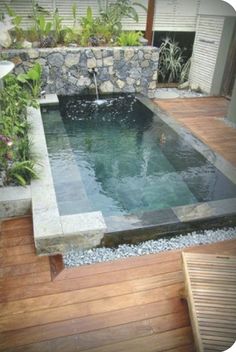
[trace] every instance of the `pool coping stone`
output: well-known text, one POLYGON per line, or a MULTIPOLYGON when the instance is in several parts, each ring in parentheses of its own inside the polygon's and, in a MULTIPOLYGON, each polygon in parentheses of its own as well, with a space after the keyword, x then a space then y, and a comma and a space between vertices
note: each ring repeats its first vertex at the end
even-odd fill
MULTIPOLYGON (((36 167, 36 171, 39 175, 39 179, 31 181, 32 207, 34 238, 37 255, 51 255, 63 253, 71 243, 75 243, 84 248, 90 248, 99 245, 106 229, 106 225, 101 212, 93 212, 85 214, 81 214, 61 216, 59 212, 53 180, 48 153, 47 148, 43 124, 40 109, 28 108, 28 120, 32 127, 30 131, 30 138, 33 144, 33 153, 36 154, 39 161, 36 167)), ((43 105, 53 105, 58 104, 58 97, 54 94, 49 94, 43 101, 43 105)))
POLYGON ((20 186, 10 186, 6 187, 1 187, 0 190, 0 220, 3 219, 14 217, 23 216, 31 213, 31 187, 29 186, 22 187, 20 186))

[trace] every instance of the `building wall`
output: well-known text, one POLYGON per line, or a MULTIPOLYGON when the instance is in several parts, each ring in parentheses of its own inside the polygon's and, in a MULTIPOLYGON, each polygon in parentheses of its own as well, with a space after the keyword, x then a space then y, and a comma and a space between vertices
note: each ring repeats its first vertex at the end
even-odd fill
POLYGON ((235 78, 234 86, 231 99, 227 116, 230 122, 231 121, 236 127, 236 80, 235 78))
POLYGON ((203 92, 210 93, 218 54, 222 32, 224 24, 224 16, 217 16, 200 15, 198 19, 192 57, 191 63, 191 67, 189 79, 191 87, 195 89, 198 88, 202 90, 203 92))
MULTIPOLYGON (((155 0, 155 9, 153 29, 156 31, 195 31, 197 23, 197 19, 198 15, 221 16, 234 16, 235 12, 229 4, 221 0, 155 0)), ((63 18, 63 25, 72 25, 73 21, 72 10, 72 5, 77 2, 78 12, 78 19, 86 15, 86 10, 89 5, 91 7, 95 16, 99 13, 98 0, 38 0, 37 3, 51 13, 57 8, 58 8, 60 14, 63 18)), ((28 0, 15 1, 9 0, 0 1, 0 12, 7 12, 4 3, 15 9, 17 13, 23 17, 23 22, 24 26, 29 26, 31 21, 30 16, 32 13, 32 2, 28 0)), ((146 11, 139 7, 135 7, 139 16, 139 22, 137 23, 127 17, 123 22, 123 29, 130 29, 145 30, 146 24, 146 11)), ((138 0, 138 2, 147 7, 148 0, 138 0)), ((102 4, 106 0, 100 0, 102 4)))
MULTIPOLYGON (((169 30, 172 31, 194 31, 196 26, 197 16, 201 0, 156 0, 154 23, 154 30, 163 31, 169 30)), ((39 5, 43 7, 52 13, 55 8, 58 8, 60 14, 63 18, 63 25, 72 25, 73 21, 72 12, 72 7, 73 3, 77 3, 78 7, 78 19, 86 15, 86 10, 89 5, 92 8, 94 16, 98 14, 98 1, 96 0, 49 0, 38 0, 39 5)), ((17 13, 23 17, 23 26, 29 26, 31 21, 30 19, 30 15, 32 11, 32 6, 31 1, 27 0, 17 1, 6 0, 4 1, 0 1, 0 11, 5 12, 5 8, 4 3, 7 4, 17 11, 17 13)), ((135 8, 139 16, 139 22, 137 23, 127 17, 123 22, 123 28, 126 30, 145 30, 146 24, 146 11, 137 6, 135 8)), ((148 1, 146 0, 137 1, 147 7, 148 1)))

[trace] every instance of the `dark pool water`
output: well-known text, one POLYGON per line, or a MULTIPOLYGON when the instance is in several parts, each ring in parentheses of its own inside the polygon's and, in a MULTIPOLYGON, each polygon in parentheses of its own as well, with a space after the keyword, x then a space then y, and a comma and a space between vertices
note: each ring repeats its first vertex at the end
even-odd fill
POLYGON ((94 102, 94 98, 84 97, 66 97, 60 98, 60 110, 49 109, 42 113, 49 154, 59 207, 61 215, 92 211, 101 210, 105 216, 137 213, 196 203, 235 197, 236 193, 236 187, 218 170, 161 120, 157 117, 153 118, 153 113, 132 95, 115 97, 108 97, 104 104, 98 105, 94 102))

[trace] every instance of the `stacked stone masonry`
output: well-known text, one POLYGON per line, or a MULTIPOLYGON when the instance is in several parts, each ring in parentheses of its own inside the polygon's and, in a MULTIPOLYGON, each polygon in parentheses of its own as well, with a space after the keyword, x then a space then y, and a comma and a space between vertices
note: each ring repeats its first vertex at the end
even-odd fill
POLYGON ((15 73, 25 72, 30 67, 37 61, 41 64, 43 71, 43 89, 48 93, 55 93, 59 95, 88 94, 95 94, 95 88, 93 76, 89 71, 89 69, 97 68, 97 81, 100 94, 113 93, 141 93, 152 98, 155 92, 157 79, 158 59, 158 49, 150 46, 147 47, 111 47, 107 48, 103 47, 91 48, 65 48, 25 49, 4 51, 2 59, 6 59, 14 62, 16 66, 15 73))

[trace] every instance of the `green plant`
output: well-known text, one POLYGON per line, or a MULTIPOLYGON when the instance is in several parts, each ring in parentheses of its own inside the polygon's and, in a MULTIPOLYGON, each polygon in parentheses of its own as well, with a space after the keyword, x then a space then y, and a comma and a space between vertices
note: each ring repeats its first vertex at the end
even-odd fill
POLYGON ((37 176, 34 170, 35 161, 31 154, 31 144, 28 138, 28 131, 30 127, 27 121, 27 106, 36 106, 36 101, 31 95, 31 91, 25 89, 14 75, 9 74, 4 79, 4 88, 0 90, 0 103, 1 107, 0 116, 0 169, 3 179, 3 184, 19 184, 24 186, 31 178, 35 178, 37 176))
POLYGON ((37 31, 35 27, 32 27, 30 28, 26 30, 25 30, 24 34, 26 39, 27 40, 31 42, 36 42, 40 40, 38 31, 37 31))
POLYGON ((141 4, 137 2, 133 2, 130 0, 117 0, 114 2, 112 2, 108 0, 98 0, 99 10, 101 17, 103 22, 107 23, 112 29, 114 34, 116 35, 120 32, 122 28, 122 24, 121 23, 123 18, 126 17, 130 18, 137 22, 138 22, 138 14, 135 8, 136 6, 140 7, 146 11, 146 7, 141 4))
POLYGON ((38 177, 34 170, 35 163, 31 160, 27 160, 25 161, 20 161, 14 162, 11 166, 7 171, 6 175, 6 179, 7 183, 16 183, 22 186, 25 186, 32 179, 37 179, 38 177))
POLYGON ((36 98, 38 98, 40 94, 41 88, 41 79, 42 69, 39 63, 36 62, 32 68, 26 73, 22 73, 17 76, 17 80, 22 83, 27 85, 29 88, 33 97, 36 98))
POLYGON ((180 83, 182 83, 188 80, 189 73, 191 64, 191 57, 183 64, 180 76, 180 83))
POLYGON ((118 45, 123 46, 139 46, 140 44, 140 38, 144 35, 140 32, 121 32, 121 34, 119 36, 117 41, 118 45))
POLYGON ((72 9, 73 23, 73 27, 76 27, 77 25, 77 15, 78 11, 77 4, 75 3, 72 4, 72 9))
POLYGON ((86 16, 80 19, 81 27, 81 35, 80 42, 82 46, 92 45, 93 46, 103 45, 112 42, 114 31, 112 27, 109 23, 107 23, 100 17, 94 17, 93 14, 91 7, 87 8, 86 16))
POLYGON ((12 23, 14 26, 14 30, 10 32, 12 32, 14 34, 15 38, 16 41, 20 41, 24 39, 24 32, 20 25, 22 21, 22 17, 18 15, 17 14, 9 5, 5 4, 4 4, 7 11, 7 13, 12 19, 12 23))
POLYGON ((37 17, 37 22, 38 30, 40 34, 41 35, 39 35, 41 39, 46 36, 48 36, 51 31, 52 27, 52 22, 47 22, 44 15, 43 16, 42 14, 37 17))
POLYGON ((80 43, 81 31, 79 28, 75 27, 74 28, 66 27, 67 28, 63 28, 61 32, 61 38, 62 42, 66 44, 67 45, 71 43, 75 43, 78 44, 80 43))
POLYGON ((81 34, 81 45, 84 46, 89 45, 90 43, 90 39, 94 37, 96 37, 97 33, 98 20, 97 19, 93 17, 93 13, 91 7, 88 7, 87 9, 86 16, 82 17, 80 21, 81 27, 82 27, 81 34))
POLYGON ((179 82, 180 80, 181 73, 184 62, 183 50, 179 47, 178 43, 171 39, 167 37, 168 38, 165 38, 160 47, 159 55, 159 59, 158 78, 159 79, 161 78, 163 82, 169 82, 167 83, 175 82, 179 82))
POLYGON ((57 8, 54 12, 53 17, 53 27, 54 35, 54 39, 56 43, 61 41, 62 39, 62 17, 60 17, 58 10, 57 8))
MULTIPOLYGON (((46 21, 46 17, 44 16, 50 16, 50 14, 46 9, 42 7, 34 0, 32 0, 32 15, 28 16, 33 20, 33 28, 36 33, 37 33, 38 39, 42 42, 47 38, 50 33, 52 29, 52 22, 48 21, 46 21)), ((44 46, 46 45, 41 45, 44 46)))

